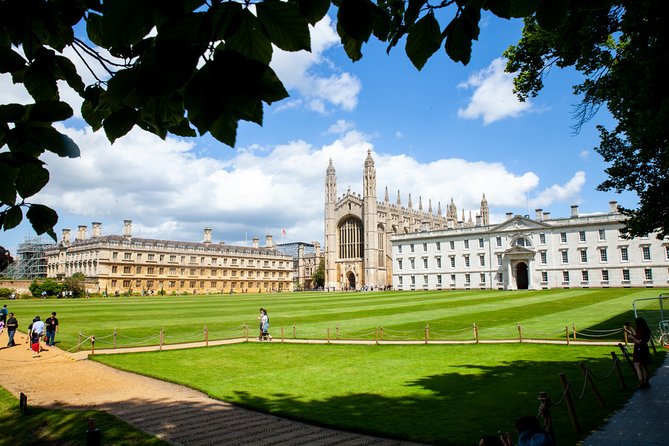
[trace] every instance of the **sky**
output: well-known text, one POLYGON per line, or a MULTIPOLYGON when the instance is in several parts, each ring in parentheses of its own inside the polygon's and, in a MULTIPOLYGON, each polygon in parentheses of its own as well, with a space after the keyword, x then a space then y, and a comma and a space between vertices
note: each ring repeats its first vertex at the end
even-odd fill
MULTIPOLYGON (((582 79, 573 70, 551 70, 540 95, 521 104, 512 93, 512 75, 504 73, 503 51, 520 38, 523 22, 483 15, 479 41, 474 43, 471 62, 466 66, 452 62, 441 49, 418 71, 405 55, 403 41, 387 55, 385 44, 373 41, 363 47, 363 59, 354 63, 347 58, 338 40, 332 12, 311 30, 312 52, 287 53, 276 49, 271 64, 291 96, 264 109, 264 126, 240 122, 235 149, 206 135, 196 138, 160 138, 136 128, 111 145, 102 131, 93 132, 80 117, 80 99, 62 83, 61 98, 74 106, 76 116, 57 128, 78 143, 82 157, 73 160, 48 154, 43 157, 51 176, 49 184, 30 201, 48 205, 58 212, 57 236, 67 227, 76 235, 77 225, 87 225, 91 235, 91 222, 102 222, 102 235, 122 234, 124 219, 132 219, 133 237, 202 242, 204 227, 213 228, 212 241, 241 245, 250 244, 253 237, 273 235, 275 243, 324 241, 324 178, 330 158, 336 170, 339 197, 348 190, 362 194, 363 163, 369 149, 375 161, 379 201, 388 187, 391 202, 400 199, 405 207, 410 193, 416 209, 420 198, 426 211, 430 199, 435 213, 439 202, 443 212, 452 197, 460 213, 477 215, 483 193, 489 202, 491 223, 502 222, 507 212, 533 217, 536 208, 551 212, 552 218, 569 217, 571 205, 578 204, 580 214, 607 212, 609 200, 634 208, 636 197, 595 190, 606 177, 604 162, 594 149, 598 144, 597 124, 613 126, 605 109, 574 134, 576 97, 571 88, 582 79)), ((30 96, 6 74, 0 74, 0 103, 30 103, 30 96)), ((18 243, 36 235, 26 220, 19 227, 0 233, 0 244, 14 253, 18 243)), ((92 82, 81 63, 73 59, 85 81, 92 82)))

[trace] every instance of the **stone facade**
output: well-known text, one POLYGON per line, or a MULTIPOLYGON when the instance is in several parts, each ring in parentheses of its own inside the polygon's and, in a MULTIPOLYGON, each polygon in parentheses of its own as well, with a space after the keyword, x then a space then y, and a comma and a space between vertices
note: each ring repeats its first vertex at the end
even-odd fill
POLYGON ((156 293, 162 290, 169 294, 176 293, 201 294, 210 293, 292 291, 292 258, 281 253, 273 245, 272 236, 267 235, 265 247, 259 247, 258 238, 253 238, 253 247, 211 243, 211 228, 204 229, 204 242, 189 242, 132 237, 132 221, 124 220, 124 235, 101 235, 101 223, 93 222, 92 236, 86 237, 86 226, 79 226, 75 240, 70 240, 70 230, 64 228, 61 243, 47 250, 47 277, 58 278, 68 277, 77 272, 83 273, 87 278, 87 283, 96 283, 86 291, 97 293, 156 293))
POLYGON ((537 209, 534 219, 524 216, 507 214, 507 220, 499 224, 443 230, 434 230, 396 235, 391 239, 394 265, 393 286, 397 289, 501 289, 508 290, 531 289, 607 287, 666 287, 669 283, 669 239, 659 240, 652 234, 645 238, 623 239, 619 232, 624 217, 618 212, 617 202, 611 201, 608 213, 593 215, 579 215, 577 206, 572 206, 571 217, 552 219, 550 213, 537 209))
POLYGON ((325 287, 338 290, 372 288, 376 289, 391 286, 393 278, 393 264, 391 244, 391 237, 400 234, 412 234, 418 231, 426 231, 473 227, 477 225, 488 224, 489 214, 487 202, 484 195, 480 210, 474 222, 470 213, 467 222, 463 211, 461 220, 458 220, 456 206, 452 199, 446 210, 446 215, 442 215, 441 204, 437 204, 436 214, 429 199, 426 211, 420 196, 417 209, 413 208, 411 194, 408 195, 408 205, 403 207, 398 189, 396 203, 390 203, 387 186, 383 202, 377 199, 376 167, 369 150, 363 168, 363 195, 355 194, 349 190, 341 197, 337 198, 337 184, 335 168, 331 159, 327 168, 325 178, 325 220, 324 224, 325 236, 324 252, 325 258, 325 287))

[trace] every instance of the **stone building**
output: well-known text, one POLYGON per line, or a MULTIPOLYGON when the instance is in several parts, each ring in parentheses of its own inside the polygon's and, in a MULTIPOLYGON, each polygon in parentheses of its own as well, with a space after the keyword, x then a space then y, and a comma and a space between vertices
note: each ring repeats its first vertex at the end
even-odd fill
POLYGON ((87 226, 80 225, 75 239, 71 240, 71 229, 63 229, 61 242, 46 251, 47 263, 47 277, 58 278, 68 277, 77 272, 84 273, 88 282, 97 284, 89 292, 126 293, 156 293, 162 290, 167 293, 211 293, 292 291, 292 258, 279 252, 274 246, 272 236, 267 234, 265 247, 259 246, 259 239, 254 237, 252 246, 235 246, 211 242, 212 229, 204 228, 204 242, 190 242, 132 237, 132 220, 124 220, 124 235, 102 235, 100 222, 92 222, 92 235, 87 237, 87 226))
POLYGON ((666 287, 669 283, 669 239, 658 240, 654 234, 643 238, 625 239, 620 236, 624 218, 618 211, 617 202, 611 201, 608 212, 594 215, 579 215, 578 206, 572 206, 570 217, 555 219, 541 209, 535 210, 535 218, 508 213, 505 221, 499 224, 431 230, 394 235, 391 242, 394 262, 393 285, 396 289, 410 290, 417 289, 499 289, 508 290, 531 289, 604 287, 666 287))
POLYGON ((399 234, 411 234, 421 231, 439 230, 472 227, 488 224, 489 214, 487 202, 484 196, 481 202, 480 211, 473 222, 471 214, 466 222, 463 210, 462 218, 458 220, 457 209, 452 199, 443 216, 439 201, 435 212, 430 199, 425 210, 423 206, 422 197, 418 198, 418 207, 414 210, 411 194, 408 195, 408 203, 406 207, 402 205, 399 189, 395 203, 391 203, 387 186, 382 202, 377 199, 376 167, 369 150, 363 168, 363 196, 348 191, 338 198, 336 172, 331 159, 327 168, 325 179, 325 242, 324 246, 325 264, 325 286, 336 290, 357 289, 367 287, 376 289, 391 286, 393 279, 393 266, 391 244, 391 236, 399 234))
POLYGON ((315 288, 313 277, 321 261, 324 257, 320 247, 320 243, 316 241, 309 243, 302 242, 282 243, 276 245, 277 250, 293 258, 293 282, 294 290, 307 290, 315 288))

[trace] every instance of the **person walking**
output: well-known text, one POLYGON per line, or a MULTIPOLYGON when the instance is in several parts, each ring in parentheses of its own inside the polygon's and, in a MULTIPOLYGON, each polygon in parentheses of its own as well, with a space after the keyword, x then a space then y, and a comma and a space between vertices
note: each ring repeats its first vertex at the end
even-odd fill
POLYGON ((6 323, 7 319, 8 311, 6 303, 0 310, 0 322, 6 323))
POLYGON ((651 332, 646 320, 643 318, 639 317, 635 319, 635 329, 633 330, 626 326, 625 328, 628 334, 629 339, 634 343, 633 356, 633 363, 640 383, 638 388, 642 389, 646 389, 650 388, 649 379, 649 372, 648 367, 652 362, 648 343, 651 337, 651 332))
POLYGON ((272 339, 271 334, 270 336, 268 332, 269 324, 269 318, 267 312, 264 308, 260 308, 260 315, 258 318, 260 321, 259 325, 259 329, 260 333, 258 338, 260 341, 267 340, 271 341, 272 339))
POLYGON ((16 331, 18 327, 18 320, 14 317, 14 313, 9 313, 8 318, 6 322, 6 326, 8 337, 8 342, 7 347, 11 347, 16 345, 14 338, 16 331))
POLYGON ((38 314, 34 320, 29 334, 30 338, 31 348, 33 351, 33 357, 39 356, 40 349, 40 340, 45 333, 45 325, 38 314))
POLYGON ((46 346, 55 346, 55 336, 58 330, 59 321, 56 317, 56 312, 52 312, 51 317, 47 318, 45 322, 46 324, 46 346))

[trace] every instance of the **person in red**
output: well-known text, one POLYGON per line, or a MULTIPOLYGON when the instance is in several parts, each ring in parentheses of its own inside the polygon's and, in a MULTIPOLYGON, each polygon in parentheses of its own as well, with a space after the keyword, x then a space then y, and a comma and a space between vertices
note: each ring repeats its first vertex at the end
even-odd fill
POLYGON ((640 382, 639 389, 646 389, 650 388, 649 379, 649 372, 648 367, 652 362, 648 343, 651 336, 651 332, 649 326, 644 318, 639 317, 635 319, 635 329, 633 330, 626 326, 628 337, 634 344, 633 357, 633 362, 640 382))

